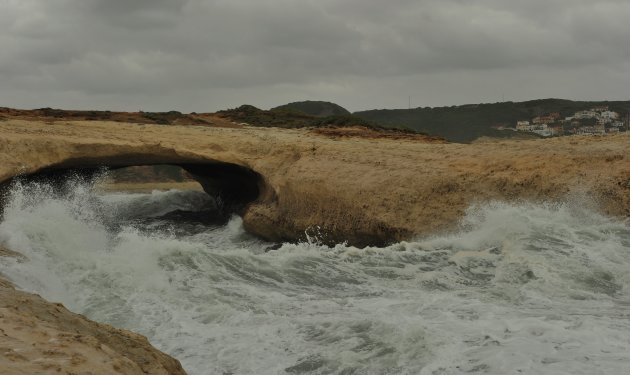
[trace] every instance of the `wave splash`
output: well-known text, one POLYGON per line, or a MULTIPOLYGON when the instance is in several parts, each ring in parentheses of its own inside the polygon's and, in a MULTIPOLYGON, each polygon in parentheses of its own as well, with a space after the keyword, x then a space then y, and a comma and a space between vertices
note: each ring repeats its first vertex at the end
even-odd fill
POLYGON ((87 182, 72 182, 62 194, 44 184, 15 185, 9 194, 0 228, 0 242, 26 255, 28 262, 0 257, 0 271, 17 285, 94 319, 145 334, 155 346, 179 359, 190 374, 238 373, 243 374, 335 374, 530 373, 560 374, 623 373, 630 358, 630 228, 627 222, 608 218, 586 209, 568 205, 492 204, 470 208, 458 232, 396 244, 386 248, 325 247, 314 242, 273 246, 246 235, 237 216, 223 226, 196 220, 173 219, 168 213, 194 211, 217 203, 198 192, 169 191, 146 194, 97 194, 87 182))

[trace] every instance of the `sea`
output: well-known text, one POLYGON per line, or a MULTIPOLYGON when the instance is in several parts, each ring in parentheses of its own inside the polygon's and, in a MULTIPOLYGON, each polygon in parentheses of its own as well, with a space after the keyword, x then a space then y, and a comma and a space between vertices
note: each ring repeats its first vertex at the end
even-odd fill
POLYGON ((269 243, 245 233, 238 215, 221 222, 209 218, 221 203, 202 192, 174 190, 145 193, 105 193, 95 187, 95 181, 71 179, 62 187, 41 183, 14 182, 6 194, 0 229, 0 244, 26 255, 27 261, 0 257, 0 271, 20 289, 39 294, 91 319, 145 335, 154 346, 179 360, 189 374, 606 374, 630 374, 630 224, 627 219, 607 217, 588 204, 569 200, 563 204, 493 202, 471 206, 456 229, 382 247, 357 248, 343 243, 326 247, 315 236, 302 243, 269 243))

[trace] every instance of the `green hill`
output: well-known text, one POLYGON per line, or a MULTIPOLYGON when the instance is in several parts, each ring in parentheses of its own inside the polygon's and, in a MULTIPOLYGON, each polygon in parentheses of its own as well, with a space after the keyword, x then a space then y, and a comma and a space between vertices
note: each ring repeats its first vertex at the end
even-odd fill
POLYGON ((291 128, 314 127, 322 127, 331 126, 335 127, 352 126, 363 126, 373 128, 381 128, 368 121, 350 114, 340 115, 335 115, 324 117, 318 117, 298 111, 287 109, 277 108, 269 110, 263 110, 250 105, 243 105, 233 109, 218 111, 217 114, 222 117, 237 123, 245 123, 253 126, 270 127, 291 128))
POLYGON ((316 117, 299 112, 279 110, 263 110, 251 105, 242 105, 236 108, 218 111, 217 114, 234 122, 243 123, 254 126, 273 127, 292 128, 309 127, 316 117))
POLYGON ((295 111, 317 117, 346 116, 351 114, 348 110, 334 103, 323 101, 302 101, 298 102, 295 102, 280 106, 270 109, 273 111, 281 110, 290 111, 295 111))
POLYGON ((529 120, 534 117, 556 112, 560 113, 562 118, 573 115, 577 111, 589 109, 595 106, 608 105, 610 110, 618 112, 625 117, 630 113, 630 101, 612 101, 588 102, 557 99, 543 99, 523 102, 506 102, 487 104, 477 104, 445 107, 386 110, 374 110, 355 112, 353 115, 386 127, 393 126, 404 126, 420 132, 443 137, 451 141, 460 142, 469 142, 482 136, 497 137, 509 137, 515 132, 496 130, 497 126, 505 126, 514 127, 516 122, 520 120, 529 120))

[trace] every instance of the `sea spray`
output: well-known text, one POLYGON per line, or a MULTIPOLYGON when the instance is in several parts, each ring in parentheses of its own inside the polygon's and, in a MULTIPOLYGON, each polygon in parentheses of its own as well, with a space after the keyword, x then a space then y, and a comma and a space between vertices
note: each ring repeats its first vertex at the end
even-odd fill
POLYGON ((527 373, 550 374, 625 374, 630 360, 630 228, 627 222, 609 218, 575 205, 491 203, 470 208, 459 232, 395 244, 389 247, 359 249, 343 245, 328 247, 312 242, 274 246, 246 235, 237 216, 221 226, 193 220, 172 220, 167 213, 212 204, 212 199, 197 192, 170 191, 147 194, 98 194, 85 182, 76 184, 61 194, 47 185, 16 185, 10 192, 0 228, 0 242, 25 254, 27 262, 0 257, 0 270, 21 288, 43 295, 93 319, 145 334, 154 345, 179 359, 190 374, 342 374, 527 373))

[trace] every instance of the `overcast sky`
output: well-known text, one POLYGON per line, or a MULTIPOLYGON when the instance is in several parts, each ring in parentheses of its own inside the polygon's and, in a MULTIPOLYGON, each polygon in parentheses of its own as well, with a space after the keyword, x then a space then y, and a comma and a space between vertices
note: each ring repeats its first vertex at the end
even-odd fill
POLYGON ((582 100, 630 100, 630 0, 111 0, 0 0, 0 106, 27 108, 51 107, 78 109, 214 111, 247 103, 264 109, 297 100, 326 100, 336 102, 352 111, 379 108, 407 108, 410 95, 413 107, 435 106, 555 97, 582 100))

